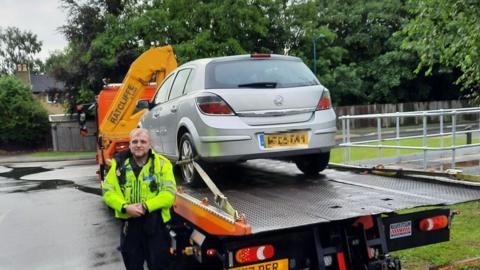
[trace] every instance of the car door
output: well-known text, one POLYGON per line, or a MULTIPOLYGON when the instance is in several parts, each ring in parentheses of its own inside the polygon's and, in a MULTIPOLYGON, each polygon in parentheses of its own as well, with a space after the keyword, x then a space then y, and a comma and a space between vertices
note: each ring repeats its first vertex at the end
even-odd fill
POLYGON ((186 68, 178 71, 175 76, 168 99, 168 102, 165 103, 165 115, 161 118, 165 121, 164 123, 166 130, 165 136, 162 137, 164 145, 164 149, 165 153, 169 156, 177 156, 177 133, 178 123, 182 116, 179 113, 179 108, 184 101, 184 90, 191 72, 192 68, 186 68))
POLYGON ((165 108, 165 104, 168 98, 168 94, 169 94, 174 76, 172 75, 165 79, 163 83, 158 90, 156 94, 152 104, 153 108, 146 114, 144 123, 144 127, 150 131, 151 140, 152 146, 155 151, 159 153, 165 153, 162 137, 166 135, 166 130, 165 121, 161 119, 164 117, 166 112, 165 108))

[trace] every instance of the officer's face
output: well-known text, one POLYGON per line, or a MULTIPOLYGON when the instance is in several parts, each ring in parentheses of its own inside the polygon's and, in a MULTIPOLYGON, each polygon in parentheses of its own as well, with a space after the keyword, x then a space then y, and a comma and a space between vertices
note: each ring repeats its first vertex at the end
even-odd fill
POLYGON ((150 148, 150 140, 149 136, 143 133, 138 133, 136 134, 130 138, 130 144, 129 146, 132 153, 135 157, 140 158, 141 158, 147 155, 150 148))

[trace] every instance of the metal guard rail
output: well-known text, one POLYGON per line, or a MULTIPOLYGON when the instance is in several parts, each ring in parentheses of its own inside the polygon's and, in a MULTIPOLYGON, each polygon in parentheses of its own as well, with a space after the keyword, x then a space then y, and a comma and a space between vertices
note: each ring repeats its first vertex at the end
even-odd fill
POLYGON ((397 157, 400 157, 400 149, 423 150, 423 169, 427 170, 427 151, 451 151, 452 156, 451 161, 451 168, 455 170, 456 158, 456 149, 475 147, 480 146, 480 143, 464 145, 456 145, 457 135, 476 132, 480 132, 480 122, 478 123, 479 129, 463 130, 458 130, 457 116, 467 114, 478 114, 477 120, 480 121, 480 108, 478 107, 470 107, 470 108, 430 110, 428 111, 402 112, 379 114, 369 114, 352 116, 348 115, 338 117, 342 124, 342 142, 338 145, 343 148, 343 160, 345 164, 349 164, 351 160, 351 147, 366 148, 378 148, 378 159, 382 158, 382 148, 391 149, 397 149, 397 157), (353 142, 351 140, 350 126, 351 120, 357 120, 360 119, 377 119, 377 138, 372 140, 357 141, 353 142), (422 117, 422 126, 421 135, 417 135, 400 137, 400 119, 409 117, 422 117), (386 118, 395 118, 395 132, 393 138, 382 138, 382 119, 386 118), (428 130, 427 121, 429 117, 439 117, 439 132, 434 134, 428 134, 428 130), (422 146, 410 146, 400 145, 400 140, 411 139, 422 138, 422 146), (427 146, 427 139, 434 137, 442 137, 440 147, 431 147, 427 146), (445 117, 451 117, 451 131, 444 132, 445 117), (444 146, 444 136, 451 136, 451 146, 444 146), (398 145, 386 145, 381 143, 388 141, 396 141, 398 145))

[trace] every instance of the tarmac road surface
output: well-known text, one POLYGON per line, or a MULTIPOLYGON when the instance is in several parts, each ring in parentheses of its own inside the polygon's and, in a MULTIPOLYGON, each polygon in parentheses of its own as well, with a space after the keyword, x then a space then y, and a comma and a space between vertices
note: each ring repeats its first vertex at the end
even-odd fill
POLYGON ((46 269, 50 270, 59 269, 96 269, 100 270, 119 269, 124 269, 120 253, 116 249, 119 244, 119 222, 113 217, 113 213, 105 205, 100 197, 101 191, 95 172, 97 168, 93 160, 74 160, 70 161, 31 162, 0 164, 0 270, 46 269))

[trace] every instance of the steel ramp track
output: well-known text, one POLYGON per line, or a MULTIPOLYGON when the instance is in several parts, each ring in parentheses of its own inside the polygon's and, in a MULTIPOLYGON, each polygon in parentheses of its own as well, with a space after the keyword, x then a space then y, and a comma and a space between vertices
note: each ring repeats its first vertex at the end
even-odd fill
MULTIPOLYGON (((345 219, 366 215, 387 213, 402 209, 434 205, 447 205, 480 199, 480 186, 457 185, 449 182, 433 181, 421 181, 417 179, 397 178, 372 175, 364 175, 348 171, 326 170, 317 176, 312 178, 305 177, 294 164, 275 160, 253 160, 236 166, 232 166, 219 173, 211 175, 213 179, 234 207, 241 213, 245 214, 247 223, 251 226, 253 234, 345 219)), ((208 189, 192 189, 184 186, 184 192, 200 200, 206 197, 213 202, 213 196, 208 189)))

